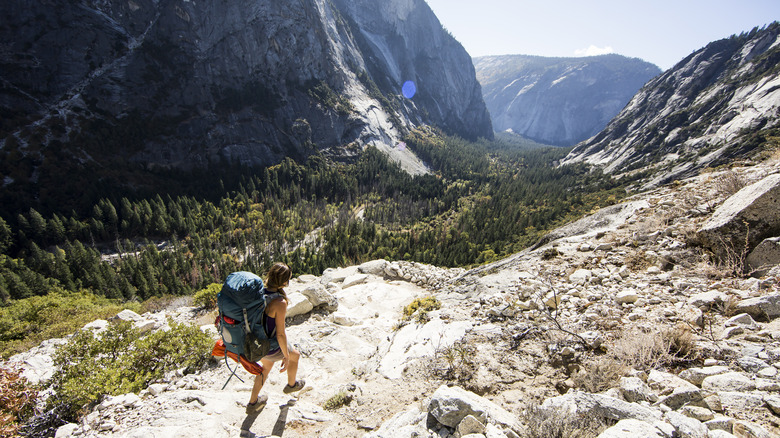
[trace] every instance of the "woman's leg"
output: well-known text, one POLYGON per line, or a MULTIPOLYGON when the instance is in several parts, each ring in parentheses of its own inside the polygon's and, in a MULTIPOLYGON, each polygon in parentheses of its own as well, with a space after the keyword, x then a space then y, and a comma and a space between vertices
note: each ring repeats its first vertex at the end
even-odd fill
POLYGON ((263 368, 262 374, 255 376, 253 387, 251 391, 250 398, 250 405, 257 402, 259 393, 268 377, 273 366, 274 362, 265 359, 261 359, 261 364, 263 368))
POLYGON ((290 386, 294 386, 296 382, 296 378, 300 354, 296 349, 290 349, 289 352, 288 362, 287 366, 288 384, 290 386))

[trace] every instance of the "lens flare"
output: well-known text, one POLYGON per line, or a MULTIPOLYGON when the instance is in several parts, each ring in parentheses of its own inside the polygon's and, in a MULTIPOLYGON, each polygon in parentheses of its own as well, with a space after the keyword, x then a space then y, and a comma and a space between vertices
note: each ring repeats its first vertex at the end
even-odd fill
POLYGON ((407 99, 411 99, 416 93, 417 89, 415 83, 412 81, 407 81, 403 84, 402 89, 402 93, 407 99))
POLYGON ((406 143, 404 142, 399 142, 397 146, 399 150, 403 151, 404 150, 406 149, 406 143))

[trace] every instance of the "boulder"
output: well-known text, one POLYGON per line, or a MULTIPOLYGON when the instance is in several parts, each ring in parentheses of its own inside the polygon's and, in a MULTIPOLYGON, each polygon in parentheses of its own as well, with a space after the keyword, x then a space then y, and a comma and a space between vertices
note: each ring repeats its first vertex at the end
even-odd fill
POLYGON ((345 289, 357 285, 362 284, 367 282, 369 278, 369 274, 355 274, 347 277, 343 280, 342 289, 345 289))
POLYGON ((638 404, 628 402, 604 395, 587 393, 579 391, 571 391, 563 395, 545 400, 542 405, 542 408, 547 409, 566 410, 573 414, 591 416, 597 416, 614 420, 631 419, 631 418, 644 421, 653 422, 661 418, 661 412, 638 404))
POLYGON ((309 300, 303 294, 296 292, 292 292, 288 294, 288 298, 287 317, 292 317, 305 314, 309 312, 313 309, 313 306, 309 300))
POLYGON ((747 421, 741 420, 734 423, 733 429, 733 433, 736 437, 741 438, 772 438, 774 434, 771 434, 762 427, 756 424, 747 421))
POLYGON ((696 385, 701 385, 704 379, 707 377, 715 375, 722 374, 729 372, 729 368, 725 366, 719 366, 711 366, 700 368, 696 367, 687 369, 683 371, 679 374, 680 377, 696 385))
POLYGON ((679 409, 684 406, 691 404, 699 406, 704 404, 703 394, 699 388, 682 387, 678 387, 670 394, 660 398, 659 402, 675 410, 679 409))
POLYGON ((709 291, 703 292, 692 295, 688 298, 688 304, 695 307, 705 310, 712 308, 725 302, 726 300, 726 296, 723 292, 716 290, 711 290, 709 291))
POLYGON ((675 411, 670 411, 665 414, 666 420, 672 425, 680 438, 708 438, 709 435, 707 427, 700 421, 682 414, 675 411))
POLYGON ((620 389, 622 397, 627 401, 633 403, 643 401, 654 402, 658 400, 657 396, 643 380, 637 377, 622 377, 620 381, 620 389))
POLYGON ((615 302, 619 304, 632 304, 636 302, 640 298, 636 291, 631 289, 626 289, 628 290, 619 291, 615 297, 615 302))
POLYGON ((749 314, 745 313, 741 313, 727 320, 724 325, 727 327, 741 326, 749 330, 756 330, 760 328, 753 318, 749 314))
POLYGON ((721 392, 722 391, 750 391, 755 389, 755 383, 749 378, 742 373, 734 372, 727 373, 706 377, 702 382, 702 389, 709 391, 721 392))
POLYGON ((413 408, 409 410, 400 412, 396 414, 380 426, 378 430, 364 435, 364 438, 401 438, 413 436, 427 436, 427 430, 425 422, 427 415, 417 408, 413 408))
POLYGON ((765 321, 774 319, 780 316, 780 294, 773 294, 760 297, 750 298, 739 302, 736 306, 736 312, 748 314, 757 320, 761 320, 765 321))
POLYGON ((753 249, 764 239, 780 235, 780 217, 777 213, 780 209, 780 174, 774 174, 743 188, 723 202, 697 233, 697 238, 702 245, 710 249, 720 258, 727 258, 729 254, 740 254, 746 247, 753 249))
POLYGON ((591 270, 585 269, 579 269, 572 273, 569 277, 569 281, 574 284, 587 284, 590 280, 593 275, 591 270))
POLYGON ((747 256, 746 261, 751 274, 758 277, 765 275, 774 267, 780 264, 780 237, 773 237, 764 240, 755 247, 747 256))
POLYGON ((319 283, 313 283, 301 291, 301 294, 307 298, 314 308, 321 307, 330 312, 335 312, 338 308, 338 302, 337 298, 328 292, 325 286, 319 283))
POLYGON ((364 263, 358 266, 358 272, 365 274, 374 275, 374 276, 383 277, 386 269, 390 264, 388 261, 381 259, 375 260, 364 263))
POLYGON ((143 320, 144 318, 140 315, 133 311, 128 309, 123 310, 113 317, 108 320, 112 322, 122 320, 120 321, 138 322, 143 320))
POLYGON ((634 419, 623 419, 613 426, 601 433, 597 438, 634 438, 638 437, 647 438, 672 438, 674 430, 670 430, 664 423, 660 422, 651 423, 634 419))
POLYGON ((468 416, 472 416, 482 424, 494 424, 502 428, 507 429, 519 434, 522 429, 513 415, 495 403, 459 387, 449 387, 445 385, 438 388, 434 393, 429 404, 428 411, 438 422, 448 427, 455 428, 468 416))

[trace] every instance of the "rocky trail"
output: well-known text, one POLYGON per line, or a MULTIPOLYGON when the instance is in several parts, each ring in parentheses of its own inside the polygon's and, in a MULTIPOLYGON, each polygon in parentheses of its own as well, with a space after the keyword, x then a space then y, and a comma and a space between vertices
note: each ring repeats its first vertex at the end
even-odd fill
MULTIPOLYGON (((694 243, 703 241, 702 233, 729 197, 752 197, 731 222, 744 221, 744 213, 777 221, 780 186, 776 183, 776 159, 762 164, 712 172, 647 192, 554 231, 536 247, 474 270, 446 269, 414 263, 378 260, 358 266, 327 270, 320 276, 300 276, 290 284, 289 335, 302 354, 299 374, 308 386, 299 394, 284 395, 285 376, 274 370, 264 389, 270 401, 258 415, 245 414, 252 379, 242 368, 223 390, 229 372, 223 360, 215 360, 195 374, 174 373, 140 393, 108 398, 78 423, 61 426, 56 437, 312 437, 458 437, 481 438, 568 436, 630 437, 780 437, 780 274, 771 247, 762 253, 762 276, 756 278, 731 275, 745 257, 729 258, 719 264, 694 243), (404 318, 403 307, 432 295, 442 306, 404 318)), ((213 315, 191 307, 153 314, 122 314, 153 331, 165 326, 167 317, 212 329, 213 315)), ((32 381, 44 379, 52 373, 50 357, 59 341, 53 340, 12 359, 32 381)), ((737 255, 743 248, 729 247, 737 255)))

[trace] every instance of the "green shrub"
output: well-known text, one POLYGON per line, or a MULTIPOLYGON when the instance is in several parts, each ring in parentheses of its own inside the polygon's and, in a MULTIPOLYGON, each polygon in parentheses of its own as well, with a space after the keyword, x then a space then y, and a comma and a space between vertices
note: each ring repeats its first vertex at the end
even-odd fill
POLYGON ((199 307, 202 307, 208 310, 213 309, 217 307, 217 296, 221 289, 222 285, 218 283, 213 283, 201 290, 196 292, 194 296, 194 304, 199 307))
POLYGON ((85 291, 77 292, 67 292, 56 290, 45 296, 37 296, 11 301, 8 306, 0 307, 0 357, 6 358, 37 345, 45 339, 58 338, 73 333, 88 323, 98 319, 106 319, 117 314, 124 309, 140 310, 140 305, 136 303, 119 304, 116 300, 102 298, 85 291))
POLYGON ((342 391, 327 399, 324 404, 324 408, 330 410, 335 410, 341 407, 349 404, 352 400, 352 395, 344 391, 342 391))
POLYGON ((48 401, 50 408, 63 407, 65 419, 73 421, 87 408, 99 402, 105 395, 117 395, 131 392, 137 393, 169 371, 180 368, 198 368, 208 360, 213 343, 213 339, 195 327, 169 321, 170 331, 161 330, 144 336, 128 322, 122 321, 111 325, 104 333, 97 335, 87 330, 80 331, 55 354, 54 364, 61 369, 48 384, 54 395, 48 401))
POLYGON ((427 314, 431 311, 436 310, 441 308, 441 303, 435 296, 428 296, 421 298, 417 298, 404 308, 403 314, 405 319, 408 320, 417 312, 417 322, 424 323, 429 319, 427 314))

